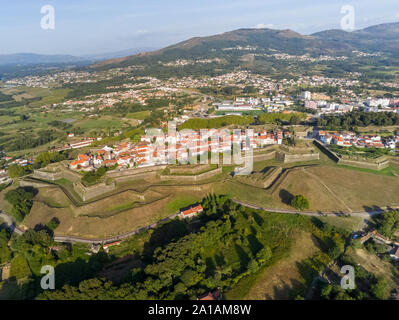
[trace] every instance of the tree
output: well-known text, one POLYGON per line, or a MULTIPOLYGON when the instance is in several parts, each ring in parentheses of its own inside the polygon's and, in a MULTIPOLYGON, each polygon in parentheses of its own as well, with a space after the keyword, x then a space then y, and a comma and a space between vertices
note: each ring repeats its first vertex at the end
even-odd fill
POLYGON ((12 178, 16 178, 21 177, 27 174, 31 171, 30 168, 30 166, 25 166, 25 167, 17 165, 12 165, 8 167, 7 172, 8 170, 8 175, 12 178))
POLYGON ((54 231, 59 225, 60 223, 59 219, 57 217, 53 217, 48 223, 47 226, 49 229, 54 231))
POLYGON ((392 237, 395 232, 395 231, 399 229, 399 212, 397 211, 393 211, 389 212, 384 212, 378 219, 378 231, 383 235, 389 238, 392 237))
POLYGON ((295 125, 299 124, 300 120, 300 118, 296 115, 294 115, 290 118, 289 123, 291 125, 295 125))
POLYGON ((302 211, 309 208, 310 206, 308 199, 307 199, 302 195, 297 195, 293 197, 290 204, 291 204, 291 206, 298 210, 302 211))
POLYGON ((386 279, 382 277, 378 277, 374 285, 372 285, 371 290, 372 294, 378 299, 382 300, 386 300, 388 297, 389 292, 388 291, 389 287, 388 283, 386 279))
POLYGON ((11 213, 17 222, 21 222, 24 218, 30 211, 33 204, 32 198, 37 194, 37 190, 33 188, 16 188, 18 189, 8 191, 3 198, 7 201, 12 205, 11 213))
POLYGON ((0 233, 0 264, 2 264, 8 262, 10 257, 11 251, 8 246, 9 235, 8 234, 6 229, 2 229, 0 233))
POLYGON ((259 270, 259 266, 257 262, 255 261, 257 260, 251 260, 248 265, 248 270, 250 273, 254 273, 258 271, 259 270))
POLYGON ((28 264, 25 258, 21 255, 17 255, 12 259, 11 264, 10 276, 17 278, 15 279, 20 279, 31 276, 31 272, 28 264))

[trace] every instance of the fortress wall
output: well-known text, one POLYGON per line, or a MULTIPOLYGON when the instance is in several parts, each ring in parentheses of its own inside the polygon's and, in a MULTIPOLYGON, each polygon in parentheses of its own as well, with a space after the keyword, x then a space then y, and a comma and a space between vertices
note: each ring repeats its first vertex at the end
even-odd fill
POLYGON ((263 185, 264 188, 268 188, 278 176, 279 175, 280 175, 283 169, 282 167, 278 167, 273 170, 273 171, 267 178, 264 182, 263 185))
POLYGON ((53 172, 41 170, 34 170, 34 172, 33 177, 37 179, 54 181, 59 179, 63 178, 63 172, 61 171, 55 171, 53 172))
POLYGON ((154 171, 150 172, 146 172, 135 174, 128 175, 124 176, 115 177, 114 179, 118 182, 126 181, 128 180, 143 179, 156 177, 157 173, 157 171, 154 171))
POLYGON ((235 175, 234 178, 237 179, 243 183, 251 185, 260 188, 268 188, 278 176, 282 171, 284 169, 281 167, 272 167, 265 175, 265 179, 261 179, 257 180, 256 178, 262 173, 257 172, 253 175, 245 175, 243 176, 235 175))
POLYGON ((324 146, 323 144, 316 140, 313 141, 317 144, 317 146, 320 148, 328 154, 334 159, 334 161, 338 162, 340 159, 340 157, 329 149, 324 146))
POLYGON ((78 181, 73 184, 74 189, 82 199, 84 201, 86 201, 94 198, 104 194, 108 192, 114 191, 116 189, 116 185, 114 181, 112 184, 108 185, 106 183, 102 183, 94 186, 89 187, 85 187, 82 183, 78 181))
POLYGON ((292 155, 285 154, 284 157, 284 163, 290 163, 295 162, 308 161, 319 160, 320 158, 320 154, 318 153, 312 153, 310 154, 298 154, 292 155))
POLYGON ((69 180, 73 182, 76 182, 81 180, 81 175, 70 170, 66 168, 65 167, 62 171, 63 175, 62 177, 65 179, 69 180))
POLYGON ((187 173, 194 174, 211 168, 209 164, 205 164, 203 165, 191 166, 171 167, 169 169, 171 174, 178 173, 187 173))
POLYGON ((389 162, 391 165, 399 166, 399 159, 390 159, 389 162))
POLYGON ((174 181, 178 181, 193 182, 206 179, 216 175, 222 172, 222 168, 218 168, 198 175, 187 176, 179 175, 160 175, 160 179, 163 181, 169 180, 174 181))
POLYGON ((273 151, 267 154, 262 154, 254 155, 253 158, 254 162, 259 161, 275 159, 276 157, 277 152, 275 151, 273 151))
POLYGON ((315 148, 302 146, 301 147, 295 146, 295 147, 283 145, 279 145, 280 149, 286 152, 300 152, 307 153, 305 152, 310 152, 315 148))
POLYGON ((156 166, 138 168, 134 168, 118 171, 114 170, 112 171, 108 171, 106 174, 107 177, 114 178, 124 177, 141 173, 164 170, 167 166, 168 165, 160 165, 156 166))
POLYGON ((19 185, 21 187, 30 187, 39 188, 48 187, 51 185, 44 183, 38 182, 26 180, 20 180, 19 185))
POLYGON ((377 170, 381 170, 389 166, 390 162, 390 161, 387 160, 387 161, 379 163, 375 163, 363 161, 346 160, 340 159, 338 162, 338 164, 351 166, 363 168, 368 169, 377 170))

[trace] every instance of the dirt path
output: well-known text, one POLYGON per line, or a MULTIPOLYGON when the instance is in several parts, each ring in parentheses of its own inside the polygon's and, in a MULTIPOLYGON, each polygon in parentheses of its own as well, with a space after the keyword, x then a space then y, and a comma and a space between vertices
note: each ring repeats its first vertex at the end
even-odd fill
POLYGON ((340 198, 321 180, 318 176, 308 171, 304 168, 302 170, 311 177, 313 178, 321 184, 330 194, 348 210, 348 212, 352 212, 352 209, 340 198))
POLYGON ((293 246, 290 251, 289 255, 281 260, 271 267, 266 269, 251 289, 249 293, 245 298, 251 300, 282 300, 291 299, 290 294, 292 290, 302 285, 300 281, 301 277, 297 265, 301 261, 312 256, 319 250, 315 242, 310 233, 301 233, 297 237, 293 246))

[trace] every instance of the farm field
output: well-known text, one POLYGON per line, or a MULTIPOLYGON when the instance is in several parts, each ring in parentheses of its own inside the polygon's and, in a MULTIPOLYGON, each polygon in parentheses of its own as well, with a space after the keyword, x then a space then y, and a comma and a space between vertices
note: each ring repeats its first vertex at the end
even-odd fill
POLYGON ((121 126, 121 121, 108 116, 106 116, 96 119, 85 119, 74 122, 74 127, 79 127, 85 130, 100 129, 113 129, 120 128, 121 126))
POLYGON ((127 118, 132 119, 143 120, 151 115, 151 111, 140 111, 138 112, 128 113, 127 116, 127 118))

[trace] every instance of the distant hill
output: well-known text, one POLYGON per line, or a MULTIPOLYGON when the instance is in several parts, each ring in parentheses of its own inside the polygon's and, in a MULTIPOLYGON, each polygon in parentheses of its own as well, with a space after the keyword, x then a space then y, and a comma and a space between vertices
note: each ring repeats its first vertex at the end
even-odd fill
POLYGON ((217 35, 205 37, 196 37, 159 50, 140 54, 102 61, 92 66, 96 68, 102 68, 132 65, 142 63, 153 63, 159 61, 169 61, 175 59, 185 59, 205 57, 223 57, 227 55, 226 48, 245 47, 253 47, 268 52, 276 51, 289 54, 298 55, 307 53, 313 55, 327 54, 332 55, 342 55, 351 54, 355 50, 369 53, 382 52, 389 55, 399 56, 399 23, 390 23, 370 27, 352 32, 347 32, 340 30, 329 30, 307 35, 303 35, 291 30, 253 29, 241 29, 217 35))
POLYGON ((32 53, 0 54, 0 66, 23 65, 41 65, 68 64, 72 64, 79 63, 80 65, 85 64, 90 64, 103 60, 124 57, 128 55, 133 55, 138 54, 142 52, 148 51, 155 50, 155 48, 133 48, 131 49, 114 52, 103 53, 88 55, 79 56, 67 55, 45 55, 32 53))
POLYGON ((45 55, 29 53, 18 53, 16 54, 10 54, 0 55, 0 65, 4 66, 5 65, 22 65, 43 64, 47 64, 68 63, 74 63, 79 62, 85 60, 84 58, 67 55, 45 55))
POLYGON ((397 56, 399 55, 399 22, 397 23, 391 23, 368 27, 364 29, 352 32, 347 32, 340 30, 333 30, 325 31, 313 34, 313 36, 326 42, 345 45, 355 50, 370 52, 378 51, 397 56))
POLYGON ((110 59, 114 59, 129 56, 138 54, 144 52, 153 51, 158 49, 159 48, 149 47, 144 47, 142 48, 135 48, 114 52, 110 52, 97 54, 87 55, 81 56, 84 58, 92 60, 99 61, 110 59))

